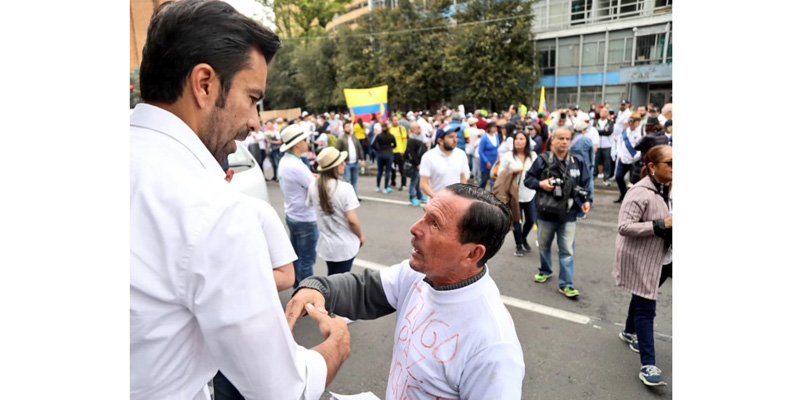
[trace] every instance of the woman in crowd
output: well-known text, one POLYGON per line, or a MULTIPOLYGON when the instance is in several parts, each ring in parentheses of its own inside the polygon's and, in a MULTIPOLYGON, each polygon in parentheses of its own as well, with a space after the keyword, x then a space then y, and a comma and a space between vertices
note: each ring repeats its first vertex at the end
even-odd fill
POLYGON ((655 357, 653 323, 656 313, 656 301, 659 288, 672 273, 672 205, 671 192, 672 170, 672 147, 665 145, 658 145, 649 150, 644 157, 644 165, 640 172, 643 178, 633 186, 625 196, 619 214, 618 233, 616 241, 616 255, 613 273, 617 285, 632 294, 624 330, 619 335, 620 339, 627 343, 633 351, 639 352, 641 361, 639 376, 643 383, 649 386, 666 385, 661 376, 661 371, 655 365, 655 357))
MULTIPOLYGON (((490 172, 497 159, 497 149, 501 143, 501 138, 499 137, 498 128, 495 122, 489 122, 487 126, 487 132, 483 136, 478 146, 478 151, 480 163, 480 173, 481 177, 479 187, 485 188, 486 184, 490 179, 490 172)), ((490 188, 493 187, 494 180, 490 180, 490 188)))
POLYGON ((320 234, 316 249, 318 255, 327 263, 328 275, 349 272, 352 266, 353 261, 360 248, 364 244, 364 240, 356 210, 360 206, 353 186, 339 178, 344 174, 345 165, 348 155, 347 151, 340 152, 335 147, 327 147, 318 154, 318 168, 319 176, 314 184, 309 187, 306 205, 315 208, 317 216, 317 223, 320 234))
POLYGON ((529 138, 527 134, 523 132, 518 132, 514 135, 513 142, 513 151, 507 153, 501 158, 498 175, 505 170, 511 170, 519 186, 518 193, 518 199, 520 211, 524 219, 524 225, 517 221, 513 222, 516 247, 514 255, 519 257, 523 257, 523 252, 531 252, 531 247, 527 241, 528 235, 533 228, 534 224, 537 219, 535 205, 533 199, 536 191, 526 187, 523 182, 526 171, 530 169, 536 156, 531 150, 529 143, 529 138))
POLYGON ((377 161, 378 167, 376 192, 381 192, 380 186, 381 176, 385 174, 384 186, 383 193, 391 193, 392 189, 389 185, 390 176, 394 157, 393 150, 397 145, 394 135, 391 134, 386 123, 376 123, 373 128, 374 135, 376 135, 372 146, 377 154, 377 161))

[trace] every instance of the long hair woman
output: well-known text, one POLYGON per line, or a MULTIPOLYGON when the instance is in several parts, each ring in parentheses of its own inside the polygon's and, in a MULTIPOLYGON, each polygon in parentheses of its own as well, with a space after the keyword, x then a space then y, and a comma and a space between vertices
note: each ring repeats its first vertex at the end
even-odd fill
POLYGON ((316 249, 319 256, 326 261, 329 275, 350 271, 354 259, 360 248, 364 244, 364 240, 356 210, 360 205, 352 185, 340 179, 344 173, 345 163, 349 154, 345 151, 341 152, 333 147, 327 147, 318 154, 319 176, 314 184, 309 187, 306 205, 315 208, 317 216, 317 223, 320 233, 316 249))
POLYGON ((519 187, 518 195, 520 211, 524 218, 524 225, 517 221, 513 222, 516 247, 514 255, 522 258, 524 252, 531 252, 531 247, 527 241, 527 237, 532 229, 537 218, 535 204, 533 200, 536 191, 528 188, 524 184, 525 171, 530 169, 536 156, 531 150, 530 145, 530 140, 527 134, 521 131, 514 134, 513 141, 513 151, 507 152, 500 160, 499 173, 505 170, 511 170, 514 175, 513 179, 517 180, 519 187))
POLYGON ((666 385, 655 363, 653 324, 656 313, 656 304, 658 289, 672 274, 672 204, 671 193, 672 171, 672 147, 661 144, 650 149, 644 157, 644 165, 640 171, 642 178, 627 193, 620 207, 615 262, 613 273, 617 285, 632 294, 625 327, 619 336, 634 351, 640 354, 641 367, 638 376, 646 386, 666 385))

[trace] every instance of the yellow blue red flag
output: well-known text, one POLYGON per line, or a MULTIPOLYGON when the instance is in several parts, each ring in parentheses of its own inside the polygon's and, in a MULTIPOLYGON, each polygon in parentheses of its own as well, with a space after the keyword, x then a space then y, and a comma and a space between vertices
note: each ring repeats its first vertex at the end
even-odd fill
POLYGON ((383 86, 361 89, 344 89, 344 94, 346 102, 353 120, 355 120, 360 117, 364 123, 372 121, 372 114, 378 115, 382 115, 382 120, 386 120, 388 116, 388 84, 383 86))
POLYGON ((543 112, 544 114, 544 119, 547 124, 549 124, 550 120, 549 115, 547 111, 545 97, 545 89, 542 85, 539 105, 538 112, 543 112))

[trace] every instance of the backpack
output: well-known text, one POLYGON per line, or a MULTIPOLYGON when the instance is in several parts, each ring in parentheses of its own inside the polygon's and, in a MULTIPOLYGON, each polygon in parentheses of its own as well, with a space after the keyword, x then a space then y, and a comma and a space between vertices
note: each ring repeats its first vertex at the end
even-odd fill
POLYGON ((537 211, 539 214, 547 217, 547 219, 560 219, 567 214, 571 205, 570 200, 572 196, 573 186, 573 182, 567 167, 570 163, 575 163, 572 155, 568 154, 567 165, 563 167, 556 161, 552 151, 549 151, 540 157, 546 163, 546 168, 542 170, 538 178, 540 181, 550 178, 558 178, 562 180, 561 191, 562 195, 558 199, 555 195, 556 189, 552 191, 538 190, 534 198, 537 211))

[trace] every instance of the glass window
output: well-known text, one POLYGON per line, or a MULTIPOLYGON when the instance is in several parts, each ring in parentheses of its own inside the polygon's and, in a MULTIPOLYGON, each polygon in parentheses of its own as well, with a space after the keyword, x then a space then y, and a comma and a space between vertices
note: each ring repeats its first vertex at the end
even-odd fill
POLYGON ((655 8, 658 8, 672 6, 672 0, 656 0, 655 4, 655 8))
POLYGON ((576 43, 571 45, 560 45, 558 49, 558 68, 564 68, 573 67, 577 66, 577 56, 578 46, 576 43))
POLYGON ((539 65, 540 71, 542 75, 555 75, 555 49, 551 47, 546 49, 539 52, 539 65))
POLYGON ((599 41, 595 42, 584 43, 583 52, 582 65, 587 66, 602 65, 604 61, 605 51, 605 41, 599 41))
POLYGON ((647 35, 636 37, 636 65, 640 65, 656 63, 661 63, 663 57, 664 43, 666 39, 666 33, 660 33, 658 34, 647 35))
POLYGON ((623 63, 625 59, 624 54, 626 48, 625 44, 627 37, 622 39, 612 40, 609 41, 608 60, 608 64, 614 64, 623 63))
POLYGON ((570 20, 572 25, 585 24, 589 19, 591 12, 592 0, 573 0, 571 7, 571 16, 570 20))

